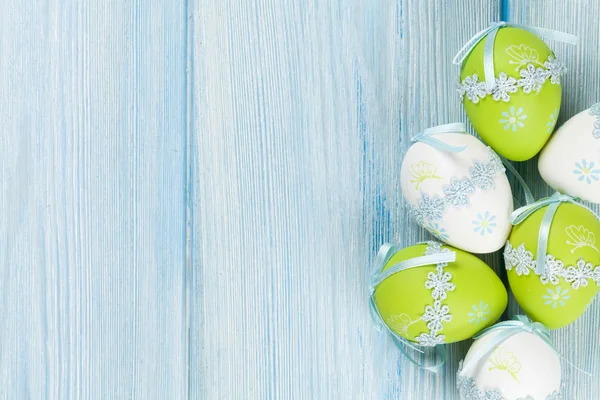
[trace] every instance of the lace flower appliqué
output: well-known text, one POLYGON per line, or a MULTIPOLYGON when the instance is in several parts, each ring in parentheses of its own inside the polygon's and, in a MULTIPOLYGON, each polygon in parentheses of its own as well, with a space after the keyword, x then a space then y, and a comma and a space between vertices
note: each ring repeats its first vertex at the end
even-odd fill
POLYGON ((594 123, 594 128, 592 134, 595 138, 599 138, 600 140, 600 103, 596 103, 591 107, 589 111, 590 115, 597 117, 594 123))
MULTIPOLYGON (((443 330, 443 324, 451 321, 452 317, 449 306, 441 303, 447 298, 447 291, 455 291, 455 285, 451 282, 452 276, 450 272, 443 270, 447 263, 439 263, 436 267, 436 273, 432 272, 428 273, 428 278, 425 284, 426 289, 431 290, 431 294, 433 301, 433 305, 426 305, 424 313, 420 318, 427 323, 428 333, 423 332, 414 339, 423 346, 433 346, 444 343, 445 336, 438 333, 443 330)), ((450 250, 444 249, 440 243, 431 241, 427 243, 425 255, 432 255, 445 252, 449 252, 450 250)))
MULTIPOLYGON (((545 271, 540 277, 541 282, 544 284, 550 283, 556 286, 559 282, 558 278, 562 278, 576 290, 580 287, 586 287, 590 279, 600 286, 600 266, 595 266, 591 263, 587 262, 582 258, 577 262, 575 266, 565 266, 562 260, 558 260, 553 256, 549 254, 546 256, 545 271)), ((528 275, 532 272, 537 275, 535 271, 536 263, 532 253, 526 250, 524 244, 519 245, 517 249, 512 246, 510 242, 507 242, 504 252, 505 266, 506 270, 515 270, 518 276, 524 275, 528 275)))
POLYGON ((473 165, 469 170, 470 176, 466 178, 460 179, 452 178, 450 182, 443 187, 444 197, 432 196, 423 192, 417 206, 407 205, 410 214, 416 221, 420 225, 424 227, 427 222, 432 223, 443 219, 444 212, 450 207, 459 207, 468 205, 470 201, 469 198, 475 191, 478 188, 482 190, 488 190, 495 187, 495 182, 496 174, 503 173, 505 169, 498 155, 490 148, 488 148, 488 159, 485 161, 475 161, 473 165))
POLYGON ((560 84, 560 77, 566 73, 566 68, 564 64, 551 55, 543 64, 536 59, 535 64, 540 66, 537 67, 531 62, 526 65, 521 63, 517 69, 520 69, 520 78, 509 77, 502 71, 495 80, 492 90, 487 90, 485 82, 479 80, 477 74, 465 77, 462 82, 458 84, 457 91, 462 101, 465 96, 475 104, 488 95, 491 95, 494 101, 498 101, 509 102, 511 94, 517 93, 520 87, 526 93, 534 92, 539 93, 544 84, 548 79, 553 84, 560 84))

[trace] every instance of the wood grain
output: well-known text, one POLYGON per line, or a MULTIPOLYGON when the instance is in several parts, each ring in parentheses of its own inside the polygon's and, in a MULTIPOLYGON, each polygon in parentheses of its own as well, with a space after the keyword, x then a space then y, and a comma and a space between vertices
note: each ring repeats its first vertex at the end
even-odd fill
MULTIPOLYGON (((549 45, 566 64, 568 71, 562 86, 563 99, 559 116, 558 125, 584 110, 600 100, 600 67, 597 54, 600 47, 600 30, 597 23, 600 18, 600 3, 591 0, 569 1, 552 0, 548 1, 535 0, 525 1, 509 0, 507 8, 508 12, 507 21, 552 29, 577 35, 580 43, 576 46, 548 41, 549 45)), ((552 335, 556 345, 565 358, 577 366, 597 375, 600 364, 600 347, 597 340, 597 333, 600 328, 600 305, 596 299, 582 317, 567 327, 554 331, 552 335)), ((588 377, 563 362, 563 371, 566 375, 564 398, 569 399, 596 399, 600 390, 600 381, 593 377, 588 377)), ((553 191, 541 179, 537 169, 537 158, 521 164, 519 168, 537 198, 549 195, 553 191)), ((513 298, 509 305, 509 311, 513 314, 519 312, 519 308, 513 298)), ((596 211, 600 211, 600 207, 592 206, 596 211)))
POLYGON ((0 273, 0 399, 124 399, 183 398, 187 397, 186 260, 186 73, 186 7, 184 1, 96 1, 8 0, 0 2, 0 164, 0 207, 2 211, 0 273))
MULTIPOLYGON (((196 3, 194 25, 194 128, 196 135, 194 237, 197 244, 191 294, 190 397, 216 398, 316 398, 457 399, 453 374, 469 343, 451 347, 448 371, 438 377, 416 369, 405 360, 386 335, 377 332, 371 323, 366 300, 370 264, 382 242, 399 239, 408 246, 427 236, 406 220, 399 187, 399 165, 410 136, 431 125, 465 120, 455 89, 459 70, 450 63, 455 52, 475 33, 500 16, 499 2, 402 1, 395 4, 383 1, 321 2, 298 5, 293 2, 251 0, 196 3)), ((497 254, 486 258, 497 263, 497 254)))

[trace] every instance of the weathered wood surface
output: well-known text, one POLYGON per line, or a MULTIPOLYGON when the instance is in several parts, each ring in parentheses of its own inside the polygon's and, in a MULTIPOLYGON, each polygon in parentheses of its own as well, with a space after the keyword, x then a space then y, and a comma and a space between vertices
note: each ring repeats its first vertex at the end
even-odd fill
MULTIPOLYGON (((503 16, 509 21, 557 29, 580 35, 580 47, 551 44, 571 70, 565 81, 561 122, 598 100, 599 5, 592 1, 367 0, 306 2, 271 0, 226 0, 124 1, 8 0, 0 3, 0 164, 3 255, 0 259, 0 399, 181 399, 457 399, 453 375, 470 342, 450 346, 446 372, 436 376, 414 368, 371 323, 366 300, 368 271, 380 244, 397 240, 409 245, 429 237, 406 219, 399 187, 399 167, 410 136, 431 125, 467 120, 454 90, 459 70, 450 63, 455 53, 474 33, 503 16)), ((592 333, 599 327, 597 301, 581 320, 553 335, 566 357, 585 369, 599 368, 600 350, 592 333)), ((600 383, 568 369, 567 399, 593 399, 600 383)), ((538 197, 550 193, 532 161, 518 165, 538 197)), ((499 253, 483 257, 503 276, 499 253)), ((519 311, 513 300, 508 313, 519 311)))

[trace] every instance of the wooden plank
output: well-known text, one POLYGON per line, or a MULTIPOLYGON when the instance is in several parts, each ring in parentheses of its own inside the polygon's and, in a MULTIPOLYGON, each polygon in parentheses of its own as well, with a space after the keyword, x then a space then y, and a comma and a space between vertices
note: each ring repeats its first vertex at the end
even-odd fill
POLYGON ((0 207, 2 211, 0 273, 0 399, 48 398, 63 399, 185 398, 187 394, 187 341, 185 295, 186 237, 185 171, 186 129, 186 1, 101 1, 7 0, 0 2, 0 119, 3 128, 0 137, 0 207))
MULTIPOLYGON (((476 32, 499 18, 500 1, 463 0, 458 2, 420 1, 358 1, 300 2, 269 0, 196 2, 194 9, 194 129, 197 139, 194 153, 194 264, 190 294, 190 398, 349 398, 456 399, 454 372, 469 343, 451 346, 447 372, 436 377, 415 369, 371 323, 366 298, 370 264, 383 241, 402 240, 407 246, 425 238, 423 231, 407 223, 402 207, 399 183, 399 166, 410 136, 429 126, 466 119, 455 91, 459 70, 450 64, 454 53, 476 32)), ((499 255, 485 257, 498 268, 499 255)))
MULTIPOLYGON (((600 85, 600 66, 597 60, 597 52, 600 45, 600 30, 597 25, 600 18, 600 7, 598 2, 589 0, 571 1, 549 0, 532 0, 524 1, 508 0, 506 21, 552 29, 577 35, 579 39, 579 45, 575 46, 548 41, 550 46, 567 65, 568 73, 563 81, 562 92, 563 99, 558 124, 562 123, 600 100, 598 89, 600 85)), ((599 325, 597 316, 600 312, 600 305, 596 299, 583 316, 571 325, 553 332, 553 338, 557 347, 565 357, 576 365, 592 373, 600 367, 600 348, 597 344, 597 332, 599 325)), ((595 399, 600 389, 600 380, 588 377, 563 363, 566 377, 564 399, 595 399)), ((541 179, 537 169, 537 158, 518 166, 529 184, 536 198, 549 195, 553 191, 541 179)), ((514 299, 510 304, 510 312, 514 314, 521 311, 514 299)), ((595 211, 600 211, 600 207, 594 206, 595 211)))

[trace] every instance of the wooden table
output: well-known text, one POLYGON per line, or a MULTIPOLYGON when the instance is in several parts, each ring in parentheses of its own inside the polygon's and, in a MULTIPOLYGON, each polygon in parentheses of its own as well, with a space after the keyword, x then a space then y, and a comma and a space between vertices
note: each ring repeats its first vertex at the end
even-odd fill
MULTIPOLYGON (((430 237, 407 220, 399 185, 400 162, 412 135, 429 126, 467 120, 455 90, 459 71, 450 61, 459 48, 476 32, 499 19, 578 34, 580 46, 549 43, 570 69, 563 83, 563 102, 559 124, 600 99, 600 2, 589 0, 320 0, 109 0, 3 0, 0 4, 0 213, 0 399, 457 399, 455 372, 470 343, 451 344, 446 371, 438 376, 414 368, 370 321, 366 296, 368 269, 381 243, 398 240, 408 245, 430 237)), ((578 322, 552 334, 567 359, 597 374, 600 360, 597 301, 578 322)), ((567 368, 566 399, 598 399, 600 381, 567 368)), ((517 165, 538 197, 552 193, 540 179, 535 160, 517 165)), ((504 278, 499 253, 483 257, 504 278)), ((519 312, 513 298, 507 313, 519 312)))

